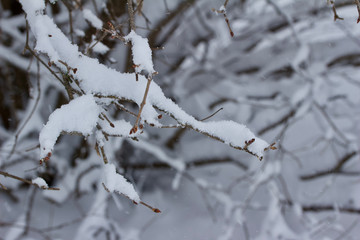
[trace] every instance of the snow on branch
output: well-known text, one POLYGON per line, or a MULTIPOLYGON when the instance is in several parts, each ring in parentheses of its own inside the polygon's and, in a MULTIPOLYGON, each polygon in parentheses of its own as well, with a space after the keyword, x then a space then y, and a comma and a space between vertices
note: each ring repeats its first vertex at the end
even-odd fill
MULTIPOLYGON (((162 111, 176 120, 180 127, 190 128, 214 139, 227 144, 233 148, 245 151, 262 160, 264 150, 269 147, 268 143, 257 137, 244 125, 230 121, 210 122, 201 122, 185 112, 171 100, 165 97, 161 89, 155 82, 149 87, 149 80, 140 74, 136 82, 135 74, 121 73, 104 65, 99 63, 97 59, 90 58, 80 52, 77 46, 72 44, 59 28, 55 24, 51 18, 43 13, 45 5, 43 0, 34 0, 30 3, 26 0, 20 0, 27 15, 27 20, 36 39, 36 50, 48 55, 53 64, 66 71, 63 62, 77 70, 70 75, 75 81, 70 82, 71 87, 87 94, 95 96, 97 104, 109 104, 108 99, 123 100, 134 102, 141 108, 141 119, 139 123, 145 123, 155 127, 162 127, 158 117, 158 110, 162 111), (144 96, 145 88, 148 92, 145 105, 144 96)), ((49 126, 45 126, 45 132, 51 133, 51 137, 47 137, 42 143, 46 150, 42 150, 42 157, 46 156, 47 151, 51 151, 60 131, 63 127, 68 131, 79 131, 85 134, 91 134, 90 128, 95 126, 95 114, 100 110, 95 110, 95 100, 90 100, 91 96, 87 96, 86 104, 91 106, 93 113, 85 131, 74 124, 81 120, 75 119, 75 115, 83 119, 82 115, 75 112, 69 107, 69 112, 65 115, 73 114, 74 126, 69 126, 73 121, 67 121, 66 126, 56 126, 57 130, 52 133, 49 126)), ((137 71, 145 70, 150 73, 154 73, 153 65, 151 59, 151 52, 147 40, 131 32, 126 38, 133 43, 134 63, 139 65, 137 71)), ((126 137, 132 137, 136 131, 131 131, 126 137)), ((137 120, 136 127, 140 117, 140 113, 137 120)), ((49 124, 54 124, 52 120, 49 124)))
POLYGON ((126 196, 133 201, 137 203, 141 202, 140 201, 140 198, 134 188, 132 184, 127 181, 124 177, 116 172, 116 168, 114 164, 105 164, 104 169, 104 187, 105 185, 107 191, 112 192, 116 192, 120 194, 122 194, 126 196))
POLYGON ((148 38, 142 38, 142 37, 138 35, 132 30, 124 39, 128 42, 131 41, 132 45, 132 49, 133 61, 135 68, 136 73, 140 73, 143 70, 151 74, 155 73, 155 71, 153 67, 152 56, 152 52, 148 42, 148 38))
POLYGON ((39 136, 40 148, 40 157, 43 158, 47 157, 52 151, 57 139, 63 131, 69 133, 73 132, 80 133, 85 136, 92 134, 93 130, 96 126, 101 109, 96 103, 92 95, 84 95, 73 100, 69 103, 54 111, 50 116, 48 121, 41 131, 39 136))
POLYGON ((83 11, 83 15, 86 20, 94 27, 98 29, 102 29, 102 25, 103 25, 101 20, 96 16, 92 13, 92 11, 88 9, 84 9, 83 11))

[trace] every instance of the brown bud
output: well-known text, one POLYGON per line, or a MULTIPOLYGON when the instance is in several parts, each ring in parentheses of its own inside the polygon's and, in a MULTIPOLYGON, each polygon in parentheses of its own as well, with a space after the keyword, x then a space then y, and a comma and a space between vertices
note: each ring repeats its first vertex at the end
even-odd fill
POLYGON ((161 113, 159 116, 158 114, 158 119, 161 119, 162 117, 161 113))

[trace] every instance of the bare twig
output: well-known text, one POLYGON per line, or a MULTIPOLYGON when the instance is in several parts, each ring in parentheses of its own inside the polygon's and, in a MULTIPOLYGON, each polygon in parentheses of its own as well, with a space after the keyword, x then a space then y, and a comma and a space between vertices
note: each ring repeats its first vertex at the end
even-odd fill
POLYGON ((30 190, 31 192, 28 202, 26 211, 25 220, 25 224, 24 231, 22 235, 22 236, 26 236, 28 234, 30 226, 31 219, 31 215, 33 207, 34 200, 36 193, 37 188, 34 188, 30 190))
POLYGON ((209 116, 202 119, 199 121, 205 121, 209 119, 215 115, 222 110, 224 109, 222 108, 219 109, 209 116))
POLYGON ((13 146, 8 157, 8 159, 12 156, 16 148, 17 144, 18 138, 22 131, 25 127, 32 117, 38 105, 40 98, 41 94, 40 81, 40 71, 39 60, 37 63, 38 72, 37 70, 37 96, 33 107, 30 113, 24 122, 18 130, 15 135, 15 138, 13 146))
MULTIPOLYGON (((328 4, 331 4, 333 13, 334 15, 334 21, 339 20, 337 19, 342 20, 344 20, 344 18, 339 17, 339 15, 337 13, 335 5, 335 1, 331 0, 330 1, 328 0, 328 4)), ((355 2, 356 4, 356 1, 355 2)))
MULTIPOLYGON (((300 179, 305 181, 317 179, 317 178, 325 176, 332 174, 342 174, 346 175, 346 172, 343 171, 343 166, 350 160, 359 153, 355 151, 354 151, 350 153, 349 153, 344 156, 338 161, 336 165, 331 168, 327 170, 317 172, 317 173, 305 175, 300 176, 300 179)), ((359 172, 358 172, 354 174, 359 176, 359 172)))
POLYGON ((229 0, 226 0, 221 9, 217 10, 213 8, 212 10, 213 12, 223 14, 225 21, 229 30, 229 32, 232 38, 233 36, 234 38, 234 34, 231 28, 229 20, 226 13, 226 7, 228 3, 229 0))
POLYGON ((128 8, 129 19, 130 25, 130 29, 134 31, 136 30, 135 21, 133 6, 133 4, 132 0, 127 0, 128 8))
POLYGON ((359 23, 360 21, 360 1, 358 0, 354 0, 354 4, 355 3, 357 7, 358 15, 357 23, 359 23))
POLYGON ((146 101, 150 86, 152 79, 152 78, 151 74, 149 74, 147 83, 145 91, 142 102, 141 102, 139 110, 136 121, 133 128, 131 129, 130 134, 135 133, 137 132, 139 123, 140 121, 141 114, 144 107, 146 103, 146 101))

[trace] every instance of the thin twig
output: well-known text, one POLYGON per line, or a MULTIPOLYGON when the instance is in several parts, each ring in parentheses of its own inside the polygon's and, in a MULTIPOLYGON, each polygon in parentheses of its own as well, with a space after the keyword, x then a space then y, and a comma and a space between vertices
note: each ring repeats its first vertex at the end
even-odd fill
POLYGON ((130 28, 133 32, 134 31, 136 30, 135 21, 133 6, 132 4, 133 4, 132 0, 127 0, 128 8, 129 20, 130 24, 130 28))
POLYGON ((142 111, 146 103, 146 101, 150 86, 152 79, 152 78, 151 74, 149 74, 147 83, 145 91, 142 102, 141 102, 139 110, 136 121, 133 128, 131 130, 130 134, 132 133, 136 133, 136 132, 138 128, 139 123, 142 111))
MULTIPOLYGON (((157 208, 155 208, 146 203, 142 201, 139 202, 139 203, 150 209, 154 212, 157 213, 161 213, 161 211, 157 208)), ((137 205, 138 203, 131 199, 125 194, 120 192, 118 193, 133 201, 133 203, 137 205)), ((103 182, 102 185, 107 192, 110 193, 112 192, 106 187, 106 186, 103 182)))
MULTIPOLYGON (((305 175, 300 176, 300 179, 305 181, 312 180, 325 176, 332 174, 341 174, 343 173, 344 175, 347 173, 342 171, 345 164, 355 156, 359 153, 355 151, 349 153, 344 156, 338 161, 336 165, 326 170, 317 172, 317 173, 305 175)), ((355 173, 355 175, 358 175, 358 173, 355 173)))
POLYGON ((209 116, 202 119, 199 121, 204 121, 209 119, 215 115, 222 110, 224 109, 222 108, 219 109, 209 116))
POLYGON ((40 186, 36 184, 29 180, 13 175, 6 172, 0 171, 0 175, 4 175, 3 176, 12 178, 18 180, 27 184, 36 186, 44 190, 60 190, 59 188, 49 187, 40 186))
POLYGON ((360 21, 360 1, 358 0, 354 0, 355 5, 356 4, 358 13, 359 17, 358 15, 357 23, 359 23, 360 21))
POLYGON ((108 162, 108 161, 107 157, 105 153, 104 146, 101 146, 100 149, 103 159, 104 163, 107 164, 108 162))
POLYGON ((15 138, 13 146, 8 157, 8 160, 12 156, 16 148, 17 144, 18 138, 22 131, 28 123, 32 117, 37 107, 41 96, 40 77, 40 71, 39 60, 37 63, 38 72, 37 73, 37 95, 34 106, 33 107, 30 113, 27 117, 25 121, 18 130, 15 135, 15 138))
POLYGON ((28 234, 30 226, 31 219, 31 215, 33 207, 34 200, 36 193, 37 188, 33 188, 30 190, 31 192, 27 206, 25 218, 25 224, 24 231, 22 235, 22 236, 26 236, 28 234))

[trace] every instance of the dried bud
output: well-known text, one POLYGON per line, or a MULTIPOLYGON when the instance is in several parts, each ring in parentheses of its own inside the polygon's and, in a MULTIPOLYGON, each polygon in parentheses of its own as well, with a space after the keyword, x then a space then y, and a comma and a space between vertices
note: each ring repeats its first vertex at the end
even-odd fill
POLYGON ((49 33, 48 37, 52 37, 51 33, 50 35, 49 33))
POLYGON ((158 209, 156 208, 152 210, 156 213, 160 213, 162 212, 158 209))
POLYGON ((143 124, 140 124, 139 127, 141 129, 143 129, 143 124))
POLYGON ((137 130, 138 130, 136 126, 134 126, 130 131, 130 135, 137 132, 137 130))
POLYGON ((76 68, 71 69, 73 70, 73 71, 75 75, 78 69, 76 68))
POLYGON ((161 119, 162 117, 161 113, 159 116, 158 114, 158 119, 161 119))

